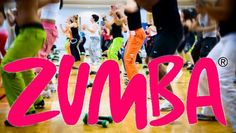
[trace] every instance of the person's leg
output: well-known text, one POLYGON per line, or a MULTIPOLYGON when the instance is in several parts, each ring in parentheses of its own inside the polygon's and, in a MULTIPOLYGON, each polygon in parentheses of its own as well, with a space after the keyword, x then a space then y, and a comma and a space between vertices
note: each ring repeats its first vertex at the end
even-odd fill
POLYGON ((119 61, 118 60, 118 55, 117 57, 118 52, 121 48, 123 44, 123 38, 119 37, 114 39, 112 44, 109 49, 108 54, 108 59, 113 60, 119 61))
POLYGON ((85 53, 85 50, 84 45, 86 41, 86 38, 84 36, 82 39, 82 42, 80 42, 79 47, 81 53, 85 53))
POLYGON ((200 57, 200 53, 202 40, 199 40, 194 46, 192 51, 191 52, 192 58, 195 64, 196 64, 200 57))
POLYGON ((75 61, 80 61, 80 56, 79 51, 77 46, 78 44, 78 39, 72 39, 70 43, 70 48, 71 52, 75 59, 75 61))
POLYGON ((8 37, 7 33, 0 33, 0 51, 3 57, 6 53, 5 47, 8 37))
MULTIPOLYGON (((203 71, 200 77, 199 84, 199 96, 204 96, 209 95, 208 83, 207 74, 206 76, 206 71, 203 71)), ((213 115, 214 117, 214 115, 211 108, 209 107, 203 107, 201 112, 198 113, 198 119, 201 120, 215 120, 211 118, 213 115)), ((215 62, 216 64, 217 62, 220 57, 221 53, 221 49, 223 48, 223 42, 221 41, 220 43, 216 45, 216 46, 210 53, 208 57, 209 58, 213 59, 215 62)))
MULTIPOLYGON (((166 32, 160 32, 157 37, 154 38, 154 42, 152 48, 152 50, 150 56, 150 62, 153 59, 163 56, 168 55, 173 55, 175 53, 182 38, 182 36, 175 36, 174 34, 166 32)), ((162 105, 161 103, 160 110, 163 111, 168 111, 173 109, 171 104, 166 100, 165 101, 162 105)), ((159 64, 159 78, 160 80, 166 75, 167 71, 165 66, 163 65, 165 64, 161 64, 160 66, 159 64)), ((169 91, 174 92, 170 84, 167 88, 169 91)))
POLYGON ((207 57, 210 52, 215 46, 217 43, 217 38, 209 37, 203 40, 206 40, 202 42, 202 46, 200 50, 200 56, 201 58, 206 57, 207 57))
POLYGON ((58 32, 56 28, 55 24, 47 23, 48 22, 44 22, 42 23, 46 33, 47 38, 46 39, 45 44, 44 44, 42 49, 39 52, 38 57, 40 58, 47 59, 47 57, 52 51, 53 45, 54 45, 58 35, 58 32))
POLYGON ((68 39, 66 39, 65 45, 65 49, 67 53, 67 54, 71 54, 70 44, 70 40, 68 39))
MULTIPOLYGON (((236 33, 223 38, 222 37, 223 45, 222 43, 223 47, 221 50, 222 52, 220 56, 220 57, 224 57, 227 58, 228 62, 228 65, 225 67, 217 66, 218 70, 220 83, 221 87, 222 98, 224 105, 224 107, 226 114, 230 121, 234 130, 235 133, 236 131, 236 88, 233 82, 234 76, 235 78, 236 64, 236 49, 235 45, 236 39, 236 33)), ((215 60, 218 65, 218 59, 216 60, 215 60)))
POLYGON ((93 54, 95 53, 93 49, 94 49, 93 46, 93 45, 95 42, 94 43, 94 38, 90 38, 89 49, 88 49, 91 61, 91 64, 95 63, 96 59, 95 55, 96 57, 96 55, 93 54))
MULTIPOLYGON (((9 103, 10 107, 12 105, 17 98, 25 88, 27 84, 34 76, 35 75, 31 72, 17 73, 8 73, 2 69, 5 65, 16 60, 29 57, 34 57, 42 47, 43 44, 46 37, 46 35, 43 29, 33 28, 25 28, 27 29, 22 29, 20 34, 15 40, 13 43, 13 47, 10 48, 4 58, 1 65, 1 71, 3 80, 3 84, 6 92, 7 99, 9 103), (28 77, 26 79, 26 73, 28 77)), ((29 110, 29 112, 34 111, 34 107, 32 106, 29 110)), ((39 100, 43 99, 40 96, 39 100)))
POLYGON ((99 46, 100 41, 98 37, 95 37, 92 39, 91 50, 93 57, 94 63, 97 65, 96 63, 99 63, 100 61, 101 53, 101 49, 100 44, 99 46))
POLYGON ((125 66, 127 73, 128 79, 130 80, 132 79, 134 75, 138 73, 138 70, 136 64, 136 59, 138 52, 141 48, 145 38, 145 32, 141 29, 140 29, 136 31, 136 35, 134 36, 131 35, 128 42, 126 49, 125 56, 124 55, 125 66))

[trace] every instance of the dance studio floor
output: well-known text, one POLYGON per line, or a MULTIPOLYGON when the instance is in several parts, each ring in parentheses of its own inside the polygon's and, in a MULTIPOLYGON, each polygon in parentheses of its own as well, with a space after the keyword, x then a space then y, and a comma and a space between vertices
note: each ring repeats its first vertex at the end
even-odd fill
MULTIPOLYGON (((87 111, 91 92, 91 88, 87 89, 84 103, 83 112, 79 122, 73 126, 67 126, 65 125, 61 115, 49 121, 42 123, 29 127, 20 128, 6 127, 4 126, 4 122, 7 116, 8 111, 9 107, 5 98, 0 101, 0 133, 61 133, 84 133, 82 132, 89 133, 137 133, 176 133, 231 133, 232 131, 230 127, 224 127, 216 122, 199 122, 195 125, 189 125, 187 121, 186 113, 179 119, 173 123, 166 126, 160 127, 153 127, 149 126, 143 130, 139 131, 136 128, 135 124, 135 120, 134 107, 132 107, 129 113, 126 118, 122 123, 116 124, 112 124, 107 128, 103 128, 97 125, 91 126, 84 125, 82 121, 84 115, 87 111)), ((186 97, 188 82, 190 75, 186 70, 183 70, 181 74, 177 80, 173 84, 174 92, 177 96, 181 98, 182 101, 186 102, 186 97)), ((110 115, 109 108, 109 96, 108 85, 106 85, 102 98, 100 110, 100 115, 110 115)), ((57 95, 58 94, 54 93, 50 99, 46 99, 46 105, 45 110, 52 110, 59 109, 59 105, 57 95)), ((69 98, 73 99, 74 95, 75 82, 77 70, 73 70, 70 80, 69 87, 69 98)), ((153 120, 151 109, 151 102, 152 101, 148 100, 148 119, 149 121, 153 120)), ((0 97, 4 93, 2 88, 0 88, 0 97)), ((94 76, 90 76, 91 80, 95 77, 94 76)), ((76 63, 75 66, 79 66, 79 63, 76 63)), ((141 70, 142 73, 145 73, 145 70, 141 70)), ((123 91, 125 86, 123 81, 123 91)), ((162 112, 163 115, 168 112, 162 112)), ((120 76, 123 78, 123 75, 120 76)))

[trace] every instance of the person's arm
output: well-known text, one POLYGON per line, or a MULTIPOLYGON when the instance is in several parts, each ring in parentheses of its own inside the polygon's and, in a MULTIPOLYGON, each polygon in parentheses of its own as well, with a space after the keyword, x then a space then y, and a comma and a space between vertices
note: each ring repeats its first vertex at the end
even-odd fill
POLYGON ((39 8, 41 8, 47 5, 47 4, 54 3, 59 3, 61 1, 59 0, 39 0, 38 7, 39 8))
POLYGON ((9 24, 11 27, 15 25, 15 18, 14 14, 10 11, 8 13, 7 11, 6 17, 7 15, 7 20, 9 24))
POLYGON ((106 28, 106 35, 109 36, 110 36, 110 29, 106 28))
MULTIPOLYGON (((117 12, 114 16, 114 20, 116 24, 121 25, 125 24, 127 22, 127 18, 124 16, 120 16, 120 19, 117 14, 118 13, 120 12, 117 12)), ((121 14, 120 13, 120 15, 121 15, 121 14)))
POLYGON ((216 21, 212 20, 214 19, 209 18, 208 22, 209 20, 209 22, 208 26, 204 27, 199 27, 201 26, 196 27, 195 31, 198 32, 211 32, 216 30, 217 29, 217 25, 216 21))
POLYGON ((122 30, 123 28, 123 32, 127 32, 128 30, 128 26, 124 24, 123 23, 122 30))
POLYGON ((60 24, 60 28, 64 34, 65 33, 68 31, 64 28, 63 28, 62 24, 60 24))
POLYGON ((114 19, 110 20, 112 21, 107 21, 106 23, 106 27, 111 30, 112 28, 113 23, 114 25, 114 19))
POLYGON ((86 29, 91 33, 95 33, 98 29, 98 26, 94 25, 91 29, 89 28, 86 29))
POLYGON ((211 17, 217 21, 222 21, 226 20, 229 16, 230 12, 232 9, 228 8, 231 7, 231 0, 220 0, 220 2, 218 6, 214 6, 210 3, 209 2, 205 2, 202 0, 197 0, 201 3, 201 2, 205 4, 202 4, 199 5, 200 7, 201 8, 207 12, 211 17))
POLYGON ((138 6, 135 0, 127 0, 127 2, 125 6, 125 10, 126 12, 130 12, 131 13, 136 11, 139 10, 138 6))
POLYGON ((74 22, 68 25, 70 28, 74 27, 74 28, 78 27, 78 24, 74 22))

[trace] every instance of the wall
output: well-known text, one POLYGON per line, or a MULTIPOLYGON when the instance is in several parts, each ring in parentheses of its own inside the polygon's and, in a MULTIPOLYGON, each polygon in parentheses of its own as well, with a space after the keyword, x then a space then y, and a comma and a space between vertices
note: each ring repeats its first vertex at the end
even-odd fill
MULTIPOLYGON (((102 15, 107 15, 109 11, 109 7, 92 8, 88 6, 86 7, 64 7, 59 13, 59 15, 57 19, 57 25, 59 33, 58 40, 57 38, 56 45, 57 45, 59 49, 64 49, 64 45, 66 37, 63 34, 61 30, 59 25, 61 24, 64 25, 66 21, 67 18, 73 15, 77 14, 82 17, 81 23, 84 24, 89 24, 90 22, 90 16, 95 13, 95 14, 102 15)), ((143 22, 146 22, 146 11, 143 10, 141 11, 143 22)), ((10 34, 10 28, 6 22, 3 27, 7 29, 9 29, 8 30, 10 34)), ((10 41, 9 40, 7 46, 6 44, 6 49, 8 49, 10 41)), ((9 38, 13 38, 12 37, 11 33, 9 38)))

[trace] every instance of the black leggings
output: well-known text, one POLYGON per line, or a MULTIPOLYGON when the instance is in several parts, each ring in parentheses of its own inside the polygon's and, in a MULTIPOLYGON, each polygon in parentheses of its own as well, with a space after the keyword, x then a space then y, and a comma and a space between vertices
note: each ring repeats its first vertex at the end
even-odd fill
POLYGON ((78 49, 78 45, 79 41, 80 38, 78 36, 77 38, 73 38, 70 43, 70 47, 71 53, 74 57, 75 59, 75 61, 80 61, 80 53, 78 49))
POLYGON ((109 49, 110 46, 112 42, 111 40, 103 40, 102 43, 102 47, 101 45, 102 51, 103 52, 109 49))
POLYGON ((82 42, 80 42, 79 47, 80 52, 85 52, 84 44, 86 43, 86 37, 83 37, 82 40, 82 42))

